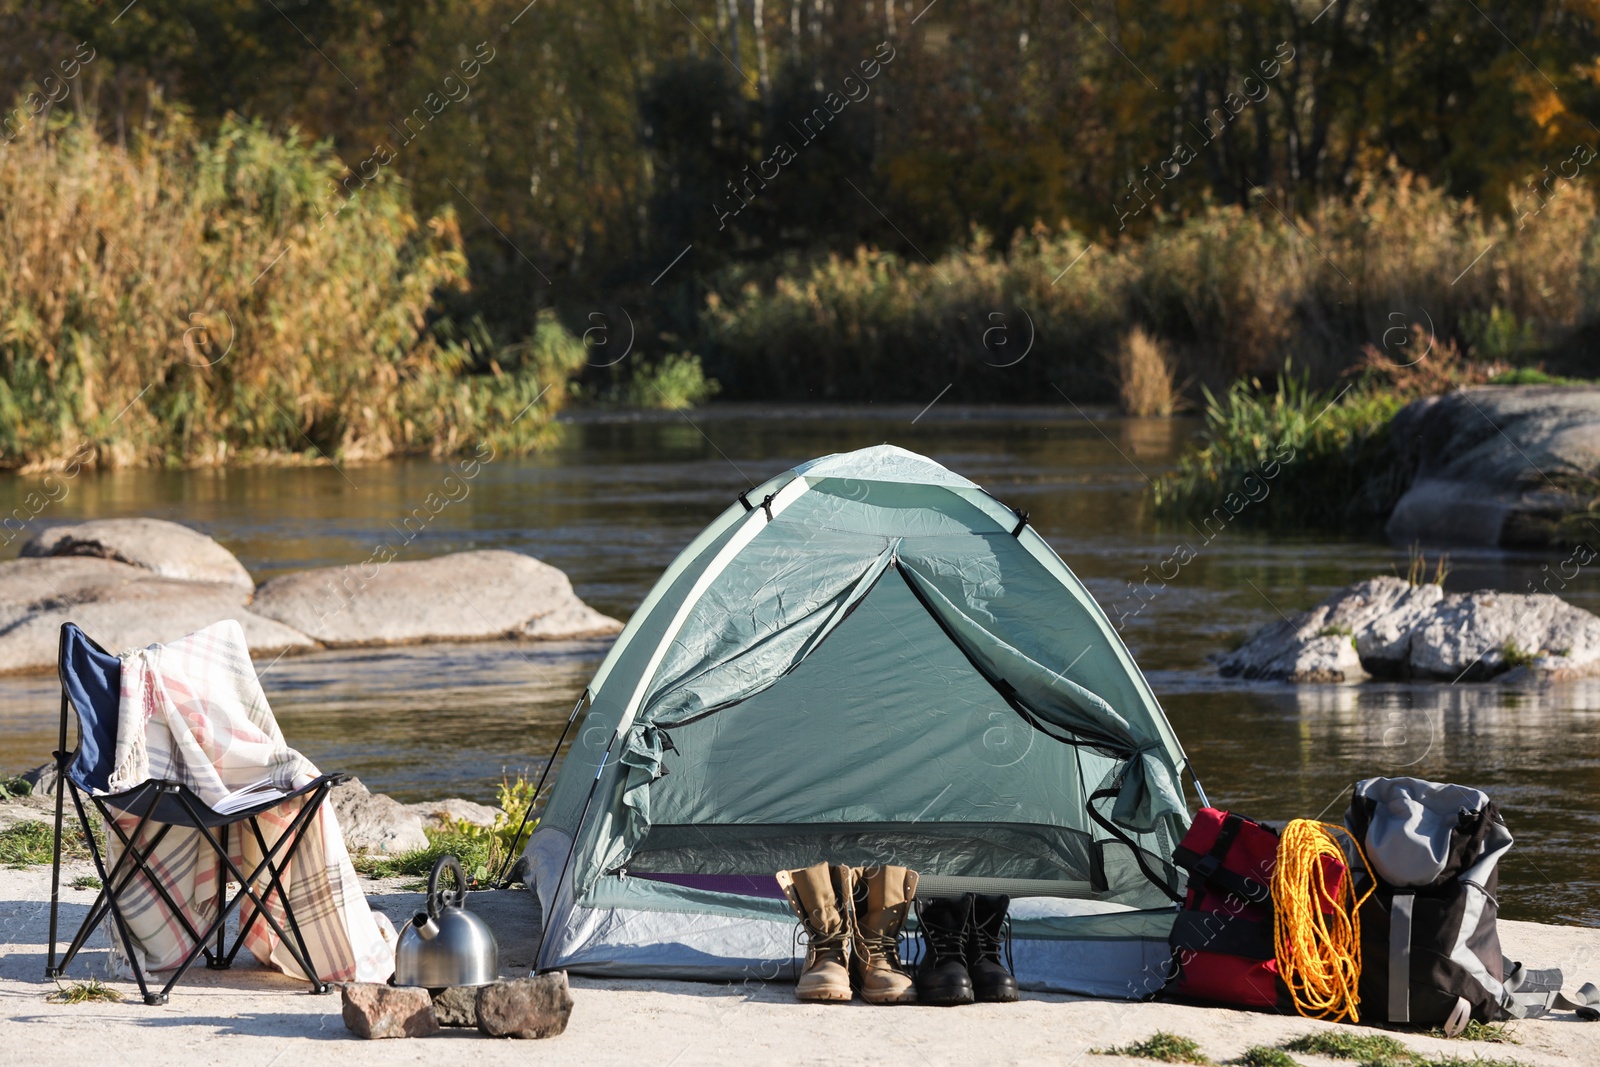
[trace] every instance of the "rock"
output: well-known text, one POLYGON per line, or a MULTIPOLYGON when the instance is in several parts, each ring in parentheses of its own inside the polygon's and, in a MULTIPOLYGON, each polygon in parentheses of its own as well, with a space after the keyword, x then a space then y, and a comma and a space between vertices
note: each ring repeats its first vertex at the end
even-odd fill
POLYGON ((343 1019, 347 1029, 365 1039, 379 1039, 428 1036, 439 1032, 440 1026, 435 1017, 429 992, 421 987, 392 986, 376 983, 350 983, 341 986, 343 1019))
POLYGON ((442 1027, 474 1027, 478 1026, 476 1008, 479 986, 454 986, 439 991, 432 996, 434 1016, 442 1027))
POLYGON ((135 566, 169 579, 214 583, 238 588, 248 595, 254 588, 254 581, 234 555, 209 536, 177 523, 151 518, 97 519, 81 523, 52 527, 26 542, 19 552, 22 557, 84 556, 111 560, 135 566))
POLYGON ((492 827, 501 813, 500 809, 459 798, 449 798, 442 800, 430 801, 406 805, 407 809, 415 813, 427 828, 435 830, 447 830, 462 822, 481 827, 492 827))
POLYGON ((1561 518, 1582 506, 1583 501, 1563 486, 1563 478, 1600 472, 1600 386, 1481 386, 1412 402, 1390 423, 1390 437, 1411 483, 1387 519, 1386 532, 1392 541, 1495 546, 1541 546, 1549 543, 1561 518))
POLYGON ((563 572, 528 556, 500 549, 453 554, 419 562, 395 562, 304 571, 270 580, 259 588, 251 609, 309 635, 329 646, 344 647, 490 639, 509 635, 550 639, 595 636, 619 632, 623 624, 592 610, 577 597, 563 572))
POLYGON ((333 788, 329 798, 337 817, 347 848, 351 850, 397 856, 426 847, 428 843, 422 820, 415 812, 387 795, 371 793, 358 778, 353 778, 333 788))
POLYGON ((53 794, 57 777, 56 763, 52 760, 32 770, 23 773, 19 776, 31 785, 33 795, 53 794))
POLYGON ((1276 621, 1260 629, 1241 648, 1217 659, 1223 675, 1305 682, 1354 681, 1370 676, 1482 681, 1517 667, 1519 678, 1573 678, 1600 675, 1600 618, 1548 594, 1513 594, 1488 591, 1448 595, 1437 585, 1412 586, 1395 577, 1379 577, 1349 586, 1293 620, 1276 621))
POLYGON ((20 558, 0 564, 0 674, 55 669, 60 625, 71 620, 109 651, 119 652, 174 640, 225 618, 240 621, 250 650, 254 656, 274 656, 286 650, 315 648, 315 643, 306 635, 244 608, 250 593, 232 584, 167 579, 143 568, 115 561, 78 556, 20 558))
POLYGON ((558 1035, 565 1030, 573 1004, 565 971, 555 971, 527 978, 498 982, 481 987, 477 995, 476 1012, 480 1031, 490 1036, 507 1036, 519 1038, 544 1038, 558 1035))

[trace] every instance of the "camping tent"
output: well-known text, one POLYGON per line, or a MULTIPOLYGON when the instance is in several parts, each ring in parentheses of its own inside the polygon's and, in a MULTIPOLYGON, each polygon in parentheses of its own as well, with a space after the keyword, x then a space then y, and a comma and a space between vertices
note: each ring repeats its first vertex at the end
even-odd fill
POLYGON ((536 968, 600 975, 726 979, 775 978, 796 972, 795 923, 772 874, 817 862, 898 863, 922 872, 920 896, 966 891, 1011 892, 1016 977, 1023 987, 1139 998, 1161 988, 1179 878, 1170 856, 1189 819, 1180 781, 1185 757, 1148 685, 1100 608, 1026 518, 930 459, 886 444, 808 462, 744 494, 680 554, 635 613, 578 704, 587 709, 526 854, 546 924, 536 968))

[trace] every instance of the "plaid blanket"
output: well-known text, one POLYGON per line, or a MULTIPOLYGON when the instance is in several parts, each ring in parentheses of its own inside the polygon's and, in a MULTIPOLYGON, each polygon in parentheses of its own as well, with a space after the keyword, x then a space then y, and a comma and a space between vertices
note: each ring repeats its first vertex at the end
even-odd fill
MULTIPOLYGON (((176 641, 124 654, 116 749, 109 792, 120 792, 152 778, 182 782, 213 807, 233 792, 267 783, 286 793, 318 776, 317 767, 285 743, 251 662, 241 626, 236 620, 223 620, 176 641)), ((322 805, 282 880, 314 966, 326 981, 383 981, 392 973, 395 933, 388 918, 370 910, 348 855, 332 804, 322 805)), ((205 930, 222 904, 227 870, 197 829, 172 827, 149 863, 195 930, 205 930)), ((146 878, 135 878, 117 897, 144 967, 158 971, 178 965, 194 942, 146 878)), ((261 963, 298 976, 299 969, 268 923, 258 918, 244 943, 261 963)), ((247 875, 262 861, 261 848, 244 823, 234 825, 226 841, 231 860, 247 875)), ((269 848, 286 832, 305 801, 287 800, 256 818, 269 848)), ((266 905, 286 931, 281 901, 275 893, 266 905)), ((125 834, 133 834, 138 817, 117 819, 125 834)), ((142 848, 161 827, 151 824, 138 841, 142 848)), ((240 918, 247 923, 255 913, 247 898, 240 918)), ((115 834, 108 833, 113 861, 120 851, 115 834)), ((256 887, 265 897, 265 873, 256 887)), ((122 945, 113 935, 114 956, 122 945)))

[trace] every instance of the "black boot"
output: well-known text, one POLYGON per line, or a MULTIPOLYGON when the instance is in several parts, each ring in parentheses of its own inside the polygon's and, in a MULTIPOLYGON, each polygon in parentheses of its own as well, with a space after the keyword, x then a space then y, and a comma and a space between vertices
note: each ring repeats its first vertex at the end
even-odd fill
POLYGON ((975 998, 978 1002, 1013 1002, 1019 999, 1017 983, 1014 976, 1001 960, 1001 950, 1010 898, 1005 895, 969 895, 973 900, 966 954, 967 965, 975 998))
POLYGON ((919 930, 923 943, 922 959, 914 980, 918 1002, 935 1005, 960 1005, 974 1003, 973 984, 967 968, 967 952, 972 916, 972 894, 916 901, 919 930))

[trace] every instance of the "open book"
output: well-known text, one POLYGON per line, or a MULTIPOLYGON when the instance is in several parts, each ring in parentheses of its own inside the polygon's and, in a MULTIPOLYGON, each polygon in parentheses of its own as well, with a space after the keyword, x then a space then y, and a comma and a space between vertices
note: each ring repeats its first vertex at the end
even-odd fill
POLYGON ((250 783, 229 793, 218 802, 212 805, 214 811, 220 814, 230 814, 279 799, 293 790, 283 790, 269 776, 250 783))

